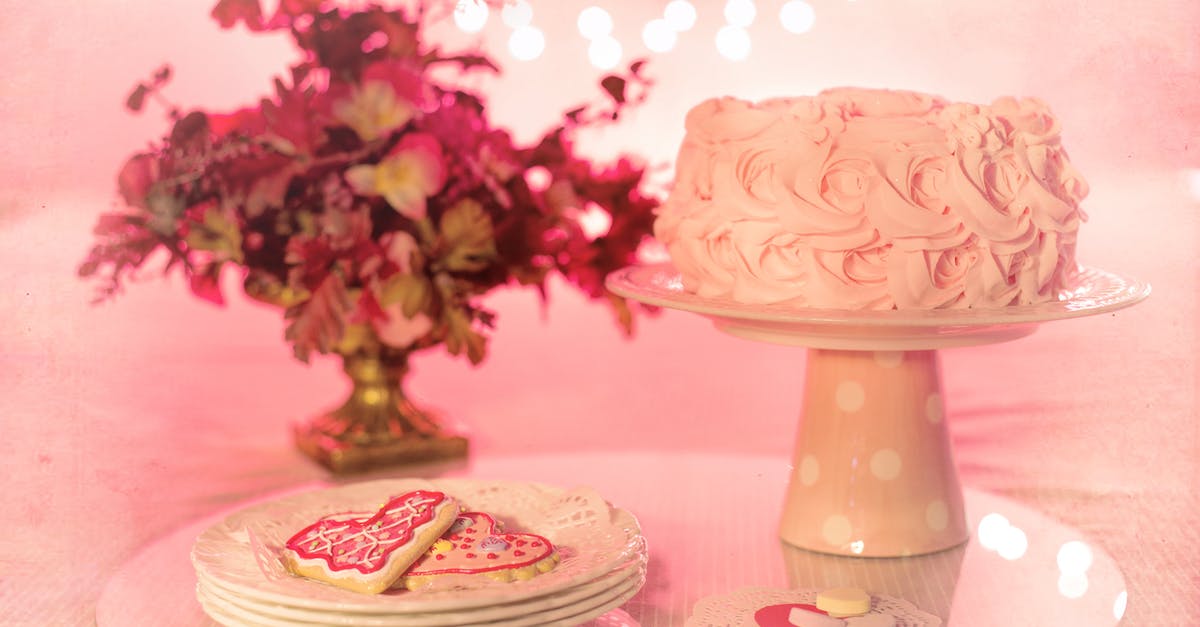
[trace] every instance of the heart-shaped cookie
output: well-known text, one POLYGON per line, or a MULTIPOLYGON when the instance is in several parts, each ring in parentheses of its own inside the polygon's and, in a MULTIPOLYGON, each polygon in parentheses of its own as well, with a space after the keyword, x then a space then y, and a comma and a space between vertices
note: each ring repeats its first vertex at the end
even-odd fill
POLYGON ((365 518, 342 516, 325 517, 299 531, 286 542, 283 557, 286 566, 293 573, 355 591, 376 594, 388 589, 455 521, 459 509, 456 502, 441 492, 418 490, 391 498, 372 516, 365 518))
POLYGON ((470 578, 483 577, 500 581, 516 581, 527 580, 553 569, 559 561, 559 555, 551 542, 540 535, 504 532, 502 526, 489 514, 477 512, 465 512, 458 515, 450 529, 421 556, 403 576, 397 585, 413 590, 452 585, 469 585, 470 578))
POLYGON ((819 609, 815 605, 798 603, 787 603, 768 606, 758 609, 754 615, 755 624, 761 627, 846 627, 845 621, 830 617, 827 613, 819 609))

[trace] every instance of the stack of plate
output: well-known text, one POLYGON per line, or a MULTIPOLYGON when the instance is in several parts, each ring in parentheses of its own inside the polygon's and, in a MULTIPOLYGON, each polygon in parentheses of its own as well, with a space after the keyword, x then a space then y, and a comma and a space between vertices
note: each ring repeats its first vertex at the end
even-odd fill
POLYGON ((376 481, 299 494, 262 503, 240 510, 201 534, 192 549, 192 560, 198 578, 197 597, 207 614, 222 625, 279 626, 348 625, 378 627, 501 625, 574 625, 591 620, 628 601, 645 583, 646 546, 635 516, 612 506, 591 489, 564 490, 538 484, 457 479, 376 481), (465 510, 489 512, 511 531, 534 533, 548 538, 557 547, 562 560, 554 570, 523 582, 496 582, 484 578, 468 589, 407 591, 397 590, 378 595, 363 595, 291 575, 284 568, 280 557, 283 545, 292 534, 325 515, 360 512, 365 516, 391 496, 418 489, 441 491, 459 500, 465 510))

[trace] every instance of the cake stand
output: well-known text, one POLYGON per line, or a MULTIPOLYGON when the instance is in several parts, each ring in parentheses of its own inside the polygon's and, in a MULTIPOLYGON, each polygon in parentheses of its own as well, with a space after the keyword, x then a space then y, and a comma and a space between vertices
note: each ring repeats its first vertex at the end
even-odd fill
POLYGON ((631 266, 610 275, 606 284, 613 293, 645 304, 696 313, 712 320, 718 329, 741 338, 808 348, 803 406, 793 454, 793 463, 779 527, 781 539, 792 546, 823 553, 877 557, 896 557, 926 554, 958 546, 968 539, 963 499, 944 416, 944 401, 938 349, 1004 342, 1030 335, 1041 323, 1111 312, 1135 304, 1150 295, 1148 284, 1097 269, 1083 268, 1072 290, 1050 303, 992 309, 897 311, 858 311, 746 305, 723 299, 702 298, 684 291, 679 274, 670 264, 631 266))

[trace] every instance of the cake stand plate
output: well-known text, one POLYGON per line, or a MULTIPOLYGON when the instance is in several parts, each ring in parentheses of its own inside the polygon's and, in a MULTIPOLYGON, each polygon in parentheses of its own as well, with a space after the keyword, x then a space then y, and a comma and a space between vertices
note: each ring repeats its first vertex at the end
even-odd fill
POLYGON ((1073 288, 1056 301, 1032 305, 989 309, 892 310, 885 311, 810 309, 775 305, 748 305, 725 299, 699 297, 684 290, 679 272, 667 264, 628 267, 611 274, 607 281, 608 288, 618 295, 651 305, 695 313, 710 318, 719 329, 735 336, 779 344, 838 350, 925 350, 985 344, 1016 339, 1031 334, 1040 323, 1107 313, 1130 306, 1146 298, 1150 292, 1149 284, 1095 268, 1082 268, 1073 288))
POLYGON ((710 319, 722 331, 747 339, 808 348, 803 407, 793 454, 793 467, 779 527, 782 540, 796 547, 837 555, 896 557, 926 554, 958 546, 969 539, 962 494, 945 421, 939 349, 1007 341, 1030 335, 1040 323, 1111 312, 1134 304, 1149 296, 1149 285, 1099 269, 1083 268, 1072 289, 1055 302, 997 309, 853 311, 746 305, 723 299, 703 298, 685 291, 679 273, 669 264, 629 267, 609 275, 607 286, 614 293, 646 304, 697 313, 710 319))

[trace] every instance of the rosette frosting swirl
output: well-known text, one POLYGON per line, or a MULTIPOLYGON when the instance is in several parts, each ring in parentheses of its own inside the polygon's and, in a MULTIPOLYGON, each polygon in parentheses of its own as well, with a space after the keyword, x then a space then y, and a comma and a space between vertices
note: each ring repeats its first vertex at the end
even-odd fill
POLYGON ((1061 147, 1059 123, 1040 100, 1003 98, 988 106, 949 103, 939 97, 911 92, 841 88, 810 97, 751 103, 733 98, 709 99, 691 110, 686 119, 686 135, 677 159, 674 187, 655 220, 655 235, 666 247, 688 291, 710 298, 727 298, 747 304, 774 304, 837 309, 918 309, 1010 306, 1054 300, 1073 278, 1075 237, 1084 215, 1078 205, 1089 189, 1061 147))

